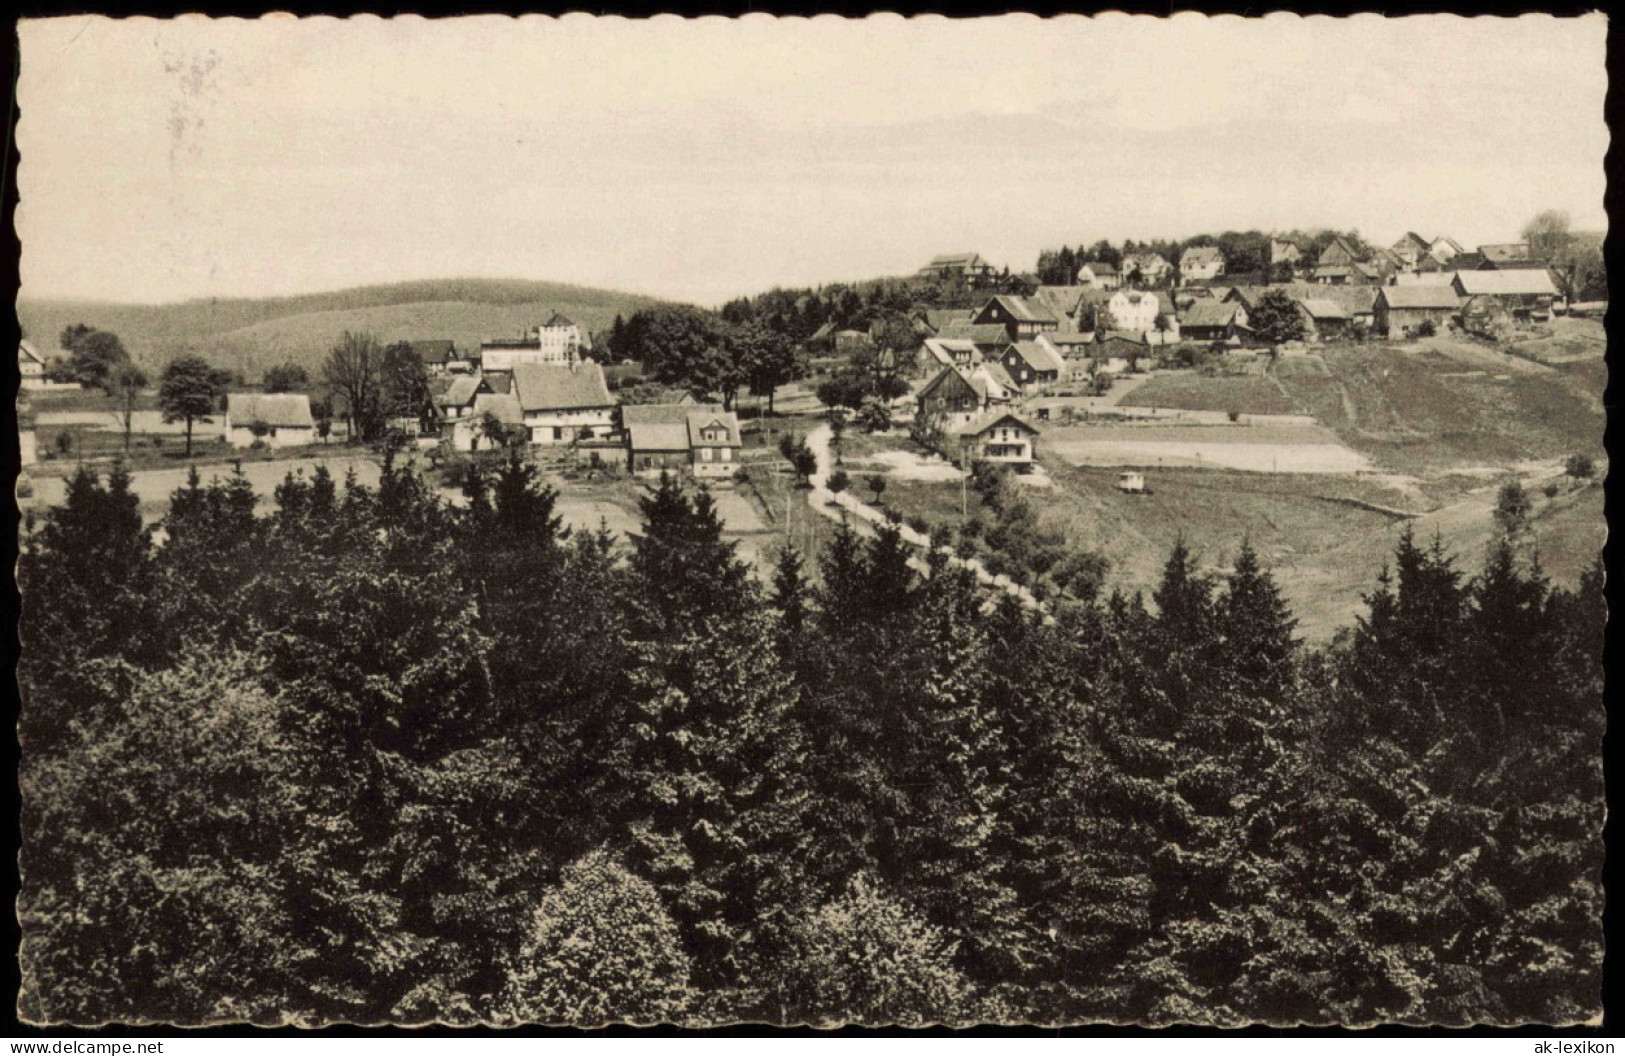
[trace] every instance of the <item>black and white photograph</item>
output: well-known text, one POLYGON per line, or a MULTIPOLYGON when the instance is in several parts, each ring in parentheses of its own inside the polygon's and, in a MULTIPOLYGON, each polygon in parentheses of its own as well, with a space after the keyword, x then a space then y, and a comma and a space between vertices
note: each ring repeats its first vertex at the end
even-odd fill
POLYGON ((764 1028, 1598 1026, 1603 1022, 1605 512, 1607 16, 1211 16, 1207 15, 306 17, 29 17, 15 23, 17 653, 19 1021, 32 1027, 764 1028))

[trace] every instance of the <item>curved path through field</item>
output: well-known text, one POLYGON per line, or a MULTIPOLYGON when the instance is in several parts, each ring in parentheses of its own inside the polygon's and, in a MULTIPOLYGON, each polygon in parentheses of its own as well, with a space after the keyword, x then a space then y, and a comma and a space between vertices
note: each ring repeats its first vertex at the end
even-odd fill
MULTIPOLYGON (((831 520, 843 520, 849 511, 860 530, 869 529, 887 522, 882 512, 864 503, 848 491, 836 495, 827 488, 828 473, 834 466, 830 426, 824 422, 807 435, 806 442, 817 458, 819 469, 810 478, 811 487, 806 496, 812 509, 831 520)), ((949 563, 969 569, 980 583, 1004 591, 1016 598, 1028 609, 1043 612, 1045 607, 1026 588, 1004 576, 991 573, 979 560, 958 558, 949 547, 940 547, 940 552, 947 556, 949 563)), ((927 536, 904 524, 897 526, 901 539, 915 547, 929 551, 932 545, 927 536)), ((928 571, 928 564, 921 558, 911 558, 909 564, 922 573, 928 571)))

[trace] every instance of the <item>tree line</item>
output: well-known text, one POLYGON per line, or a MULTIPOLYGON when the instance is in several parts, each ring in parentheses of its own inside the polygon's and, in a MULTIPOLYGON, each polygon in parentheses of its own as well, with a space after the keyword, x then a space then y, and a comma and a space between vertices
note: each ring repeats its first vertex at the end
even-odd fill
POLYGON ((666 477, 649 490, 632 540, 565 529, 536 468, 519 451, 465 476, 463 505, 445 505, 411 468, 387 457, 377 486, 290 473, 265 517, 241 474, 177 489, 155 548, 123 471, 80 470, 21 554, 22 1012, 33 1019, 423 1022, 798 1021, 1569 1022, 1594 1015, 1600 992, 1602 569, 1563 590, 1505 539, 1469 577, 1441 547, 1404 536, 1356 622, 1326 648, 1306 648, 1271 576, 1248 546, 1220 573, 1177 545, 1151 598, 1081 589, 1047 618, 993 598, 939 556, 920 573, 895 529, 839 530, 810 567, 790 549, 761 584, 725 540, 711 497, 666 477))

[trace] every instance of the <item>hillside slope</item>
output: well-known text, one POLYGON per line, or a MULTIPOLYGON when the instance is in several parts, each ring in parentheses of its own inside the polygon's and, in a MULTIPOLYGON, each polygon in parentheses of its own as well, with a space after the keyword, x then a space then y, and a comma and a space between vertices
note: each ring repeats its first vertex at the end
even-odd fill
POLYGON ((461 347, 475 347, 483 337, 515 334, 558 310, 591 331, 605 330, 616 317, 659 303, 655 298, 563 284, 509 280, 467 280, 419 281, 281 298, 200 300, 166 305, 128 305, 89 302, 19 301, 16 311, 25 331, 47 355, 57 353, 57 337, 64 328, 78 322, 117 333, 138 362, 155 369, 179 353, 196 352, 253 380, 266 366, 290 360, 314 370, 343 330, 367 330, 386 342, 405 339, 453 339, 461 347))

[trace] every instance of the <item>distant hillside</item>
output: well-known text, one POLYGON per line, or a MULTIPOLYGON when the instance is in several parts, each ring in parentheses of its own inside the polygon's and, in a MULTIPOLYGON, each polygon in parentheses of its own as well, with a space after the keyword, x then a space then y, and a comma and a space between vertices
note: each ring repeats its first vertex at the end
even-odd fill
POLYGON ((605 290, 542 282, 452 279, 419 281, 281 298, 197 300, 167 305, 135 305, 56 301, 19 301, 16 311, 25 331, 46 355, 58 354, 58 334, 76 322, 117 333, 138 362, 154 370, 178 354, 194 352, 221 366, 240 371, 252 381, 268 366, 290 360, 315 370, 344 330, 366 330, 385 342, 407 339, 452 339, 461 348, 475 348, 482 338, 515 334, 559 310, 590 331, 607 330, 614 318, 659 303, 657 299, 605 290))

